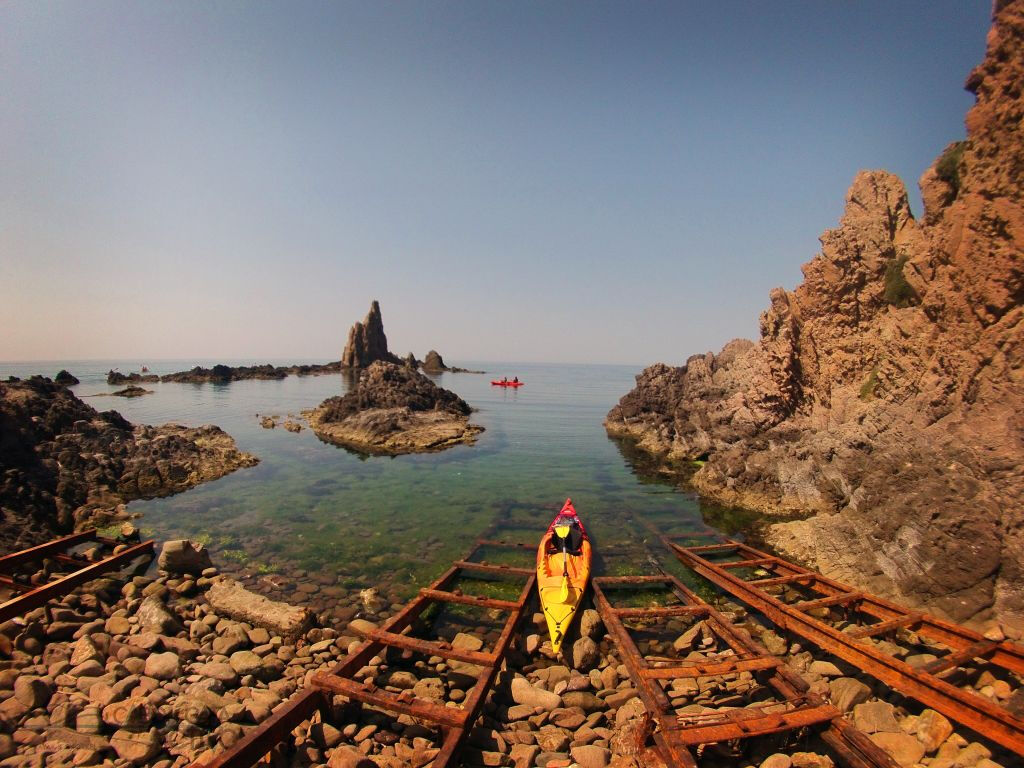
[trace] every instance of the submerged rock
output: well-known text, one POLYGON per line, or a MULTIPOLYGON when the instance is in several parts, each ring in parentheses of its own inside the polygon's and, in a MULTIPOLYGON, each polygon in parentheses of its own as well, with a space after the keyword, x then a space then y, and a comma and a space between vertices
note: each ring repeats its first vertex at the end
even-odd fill
POLYGON ((188 540, 172 540, 164 543, 158 560, 158 567, 171 573, 200 575, 206 568, 212 568, 213 564, 209 553, 203 544, 196 544, 188 540))

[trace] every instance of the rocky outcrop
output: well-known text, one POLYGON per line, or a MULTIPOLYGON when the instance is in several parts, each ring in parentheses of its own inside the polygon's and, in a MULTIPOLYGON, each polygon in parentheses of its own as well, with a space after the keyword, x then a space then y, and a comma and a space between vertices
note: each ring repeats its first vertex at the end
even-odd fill
POLYGON ((131 398, 138 397, 147 394, 152 394, 154 390, 148 390, 138 386, 130 385, 124 389, 108 393, 112 396, 131 398))
POLYGON ((449 370, 438 352, 434 350, 430 350, 425 357, 422 366, 424 372, 431 374, 437 374, 449 370))
POLYGON ((978 98, 967 116, 967 140, 950 146, 919 181, 926 207, 922 221, 912 216, 903 183, 883 170, 859 173, 849 191, 840 225, 821 236, 822 252, 803 267, 804 281, 795 291, 773 290, 770 307, 761 315, 759 342, 733 341, 718 354, 691 357, 682 368, 654 365, 637 377, 637 386, 607 415, 606 430, 668 460, 708 458, 691 480, 701 492, 730 505, 806 518, 768 524, 761 534, 777 550, 837 578, 959 620, 997 618, 1017 632, 1024 630, 1024 366, 1024 201, 1021 196, 1024 147, 1019 128, 1024 105, 1024 2, 999 2, 985 60, 969 77, 966 85, 978 98))
POLYGON ((0 541, 5 552, 24 548, 91 522, 105 522, 123 513, 123 505, 131 500, 169 495, 257 463, 257 458, 237 450, 232 438, 214 425, 192 428, 171 424, 158 427, 132 425, 115 411, 96 412, 65 388, 40 376, 26 380, 12 379, 0 383, 0 541))
POLYGON ((79 379, 63 368, 54 378, 54 382, 63 386, 72 386, 80 383, 79 379))
POLYGON ((470 406, 451 391, 438 387, 425 376, 408 367, 377 360, 361 373, 355 389, 346 395, 327 399, 318 408, 304 413, 312 429, 321 439, 366 453, 395 454, 441 450, 459 443, 471 443, 483 428, 469 423, 470 406))
POLYGON ((107 380, 108 385, 115 385, 147 383, 158 382, 161 378, 155 374, 142 374, 135 372, 126 374, 113 370, 108 371, 107 380))
POLYGON ((379 302, 374 300, 367 315, 362 322, 356 322, 350 330, 347 342, 342 355, 341 366, 347 368, 365 368, 377 361, 382 361, 401 364, 401 360, 389 352, 387 339, 384 331, 379 302))

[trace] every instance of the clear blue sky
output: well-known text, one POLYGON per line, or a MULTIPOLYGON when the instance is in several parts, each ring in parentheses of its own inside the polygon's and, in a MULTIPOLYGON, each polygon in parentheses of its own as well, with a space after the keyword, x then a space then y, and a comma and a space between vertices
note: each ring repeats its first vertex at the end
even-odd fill
POLYGON ((822 231, 838 222, 847 188, 859 168, 885 168, 902 176, 920 213, 915 180, 949 141, 963 137, 963 115, 973 100, 961 84, 982 57, 991 8, 988 1, 743 3, 445 2, 138 2, 6 0, 0 11, 0 359, 268 357, 338 359, 348 327, 378 297, 394 352, 439 350, 450 359, 637 363, 678 362, 739 336, 753 337, 772 286, 795 287, 822 231))

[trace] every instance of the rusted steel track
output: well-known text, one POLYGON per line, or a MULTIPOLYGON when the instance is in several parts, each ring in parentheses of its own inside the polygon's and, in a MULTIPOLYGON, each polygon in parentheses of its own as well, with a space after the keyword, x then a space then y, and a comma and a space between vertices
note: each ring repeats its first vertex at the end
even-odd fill
POLYGON ((711 606, 671 575, 663 573, 659 576, 597 577, 592 580, 595 604, 620 654, 640 697, 657 728, 653 735, 662 757, 669 766, 693 768, 698 764, 690 749, 699 745, 754 737, 818 726, 824 729, 822 735, 842 762, 851 768, 895 768, 897 763, 862 733, 848 724, 837 709, 809 691, 806 682, 711 606), (778 700, 765 706, 723 710, 698 714, 677 715, 659 680, 735 675, 745 671, 769 675, 764 682, 774 690, 778 700), (662 618, 675 615, 688 615, 703 621, 705 627, 728 648, 718 658, 697 663, 688 659, 644 659, 622 619, 662 618), (651 587, 659 585, 669 591, 681 604, 664 608, 615 608, 606 592, 607 588, 651 587))
POLYGON ((1024 720, 979 694, 950 684, 936 676, 976 659, 1020 676, 1024 675, 1024 647, 1007 641, 989 641, 978 633, 921 612, 912 611, 731 539, 720 544, 691 547, 679 545, 672 537, 662 536, 661 540, 684 564, 757 610, 781 628, 797 634, 906 695, 1019 754, 1024 756, 1024 720), (950 648, 950 654, 918 669, 872 645, 867 639, 894 632, 902 627, 950 648), (812 590, 821 597, 794 604, 786 603, 765 589, 795 583, 812 590), (839 610, 849 622, 865 621, 874 622, 841 631, 809 613, 814 610, 839 610), (745 561, 770 574, 764 578, 745 579, 734 573, 745 561), (706 557, 711 553, 739 558, 730 562, 713 562, 706 557))
POLYGON ((100 537, 95 529, 74 534, 31 548, 0 557, 0 586, 18 594, 0 605, 0 623, 46 604, 50 600, 67 594, 80 585, 94 579, 107 572, 118 569, 141 556, 152 556, 154 549, 154 541, 150 540, 129 546, 125 550, 94 561, 80 555, 68 554, 74 547, 91 542, 114 548, 123 542, 100 537), (72 572, 41 585, 33 585, 16 580, 18 569, 30 564, 46 561, 51 560, 61 565, 76 568, 72 572))
POLYGON ((496 542, 480 541, 464 559, 456 562, 397 613, 377 628, 359 632, 365 641, 329 671, 315 674, 309 687, 303 689, 277 710, 272 718, 251 731, 231 748, 194 767, 211 768, 250 768, 319 709, 322 716, 328 717, 330 695, 342 695, 352 700, 402 715, 408 715, 439 727, 442 738, 439 752, 431 764, 434 768, 446 767, 462 746, 493 685, 535 584, 535 574, 532 570, 469 562, 482 546, 502 546, 496 542), (481 666, 478 679, 460 707, 449 707, 431 700, 416 698, 410 690, 397 694, 377 686, 370 680, 359 682, 353 678, 375 656, 389 647, 481 666), (453 648, 449 642, 419 639, 403 633, 429 608, 443 602, 466 603, 504 612, 508 614, 494 647, 487 653, 453 648), (517 601, 479 599, 452 588, 462 575, 482 573, 524 579, 517 601))

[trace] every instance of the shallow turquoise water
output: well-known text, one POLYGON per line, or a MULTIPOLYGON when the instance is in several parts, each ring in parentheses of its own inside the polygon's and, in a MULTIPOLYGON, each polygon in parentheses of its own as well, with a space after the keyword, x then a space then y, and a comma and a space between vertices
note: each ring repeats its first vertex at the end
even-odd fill
MULTIPOLYGON (((487 370, 488 375, 444 374, 435 379, 478 409, 473 420, 486 427, 475 446, 459 446, 438 454, 363 458, 318 440, 307 428, 298 434, 260 427, 256 414, 294 415, 347 388, 342 376, 290 377, 280 381, 243 381, 225 385, 145 384, 156 393, 135 399, 91 397, 86 400, 99 410, 114 408, 134 423, 218 424, 236 439, 239 447, 260 457, 260 464, 170 498, 131 503, 128 510, 142 514, 140 525, 160 538, 188 537, 208 540, 217 560, 240 563, 257 573, 287 570, 354 587, 389 583, 397 594, 429 581, 460 555, 497 519, 505 515, 503 535, 534 543, 566 497, 571 495, 600 555, 603 544, 637 543, 646 535, 635 519, 645 517, 663 530, 677 532, 703 528, 700 500, 672 485, 639 477, 617 443, 606 436, 601 421, 611 406, 633 386, 636 369, 624 366, 601 366, 481 363, 459 360, 460 365, 487 370), (490 386, 491 378, 517 375, 527 384, 516 391, 490 386)), ((138 362, 62 362, 0 365, 0 376, 40 373, 51 376, 64 366, 83 381, 72 390, 80 397, 115 390, 104 383, 107 369, 120 365, 122 371, 138 370, 138 362)), ((599 561, 599 569, 621 572, 646 570, 635 553, 617 563, 610 557, 599 561)), ((154 374, 190 368, 196 361, 149 362, 154 374)))

